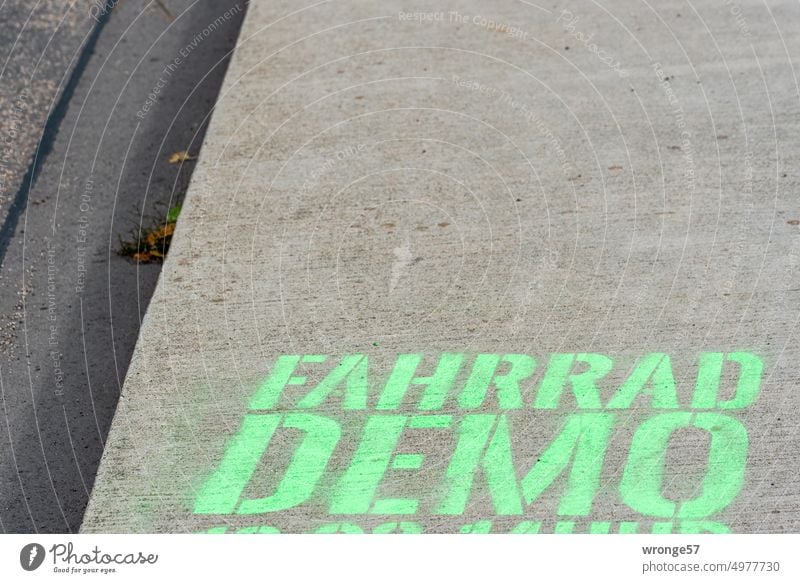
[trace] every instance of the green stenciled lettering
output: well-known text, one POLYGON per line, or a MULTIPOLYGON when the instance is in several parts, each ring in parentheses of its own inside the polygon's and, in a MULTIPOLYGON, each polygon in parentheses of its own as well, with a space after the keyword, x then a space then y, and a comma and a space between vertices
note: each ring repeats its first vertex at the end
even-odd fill
POLYGON ((590 523, 589 530, 589 534, 609 534, 611 527, 611 523, 607 521, 594 521, 590 523))
POLYGON ((368 386, 368 359, 366 355, 360 354, 345 356, 338 366, 333 369, 319 384, 298 403, 298 408, 317 408, 331 392, 344 382, 345 386, 345 392, 343 408, 347 410, 363 410, 367 408, 368 386))
POLYGON ((396 533, 401 534, 420 534, 424 531, 421 525, 415 522, 388 522, 377 526, 372 530, 373 534, 392 534, 396 533))
POLYGON ((463 513, 472 489, 475 473, 482 461, 482 469, 491 494, 496 514, 501 515, 514 515, 523 513, 512 460, 510 438, 506 416, 476 414, 465 416, 460 423, 458 441, 445 476, 445 497, 437 510, 438 514, 453 514, 458 515, 463 513))
POLYGON ((662 353, 651 353, 641 358, 628 378, 619 388, 607 405, 609 409, 629 408, 639 393, 647 394, 648 390, 644 388, 649 379, 652 384, 652 408, 678 408, 678 403, 675 382, 669 356, 662 353))
POLYGON ((541 526, 541 521, 522 521, 515 526, 513 530, 511 530, 510 534, 538 534, 540 530, 541 526))
POLYGON ((403 430, 407 427, 413 429, 448 429, 453 419, 450 415, 418 415, 409 417, 397 415, 370 416, 366 424, 360 444, 348 468, 337 484, 332 497, 330 510, 331 514, 361 514, 369 512, 373 514, 415 514, 417 507, 417 499, 384 499, 373 501, 376 492, 389 466, 398 470, 411 470, 420 468, 424 458, 423 454, 413 453, 394 454, 395 450, 403 430))
POLYGON ((243 527, 236 530, 236 534, 280 534, 280 530, 272 526, 265 525, 261 526, 255 526, 243 527))
POLYGON ((368 417, 361 441, 349 467, 339 481, 333 493, 330 509, 330 514, 363 514, 368 512, 376 491, 389 465, 398 441, 407 421, 407 417, 399 415, 386 415, 368 417))
POLYGON ((638 512, 655 517, 697 519, 705 518, 726 507, 738 495, 743 482, 748 446, 747 432, 739 421, 724 415, 713 413, 667 413, 655 416, 642 424, 634 435, 627 462, 620 485, 620 494, 625 503, 638 512), (706 473, 702 483, 702 490, 698 498, 678 503, 663 498, 661 491, 663 480, 665 452, 670 438, 675 431, 686 428, 695 428, 708 431, 711 437, 706 473))
MULTIPOLYGON (((238 514, 253 514, 286 509, 304 502, 312 493, 317 481, 324 471, 328 460, 339 439, 340 431, 337 423, 329 418, 305 414, 287 414, 283 420, 282 427, 300 429, 306 432, 306 436, 296 451, 277 490, 272 496, 256 500, 242 500, 238 510, 238 514)), ((233 512, 240 497, 251 478, 281 419, 280 414, 246 415, 238 434, 231 441, 219 466, 200 490, 194 506, 194 512, 201 514, 228 514, 233 512)))
POLYGON ((519 354, 506 354, 501 357, 496 354, 479 354, 475 359, 472 370, 464 388, 458 399, 459 406, 465 409, 475 409, 481 406, 485 399, 489 386, 493 383, 496 389, 499 407, 503 410, 516 409, 523 407, 523 401, 519 385, 520 381, 529 378, 535 370, 535 360, 530 356, 519 354), (511 365, 509 371, 503 375, 496 375, 495 371, 502 361, 511 365))
POLYGON ((328 358, 323 355, 308 355, 304 356, 294 355, 282 355, 276 361, 271 372, 252 397, 249 407, 252 410, 261 410, 274 409, 286 385, 301 385, 306 383, 306 376, 292 376, 299 362, 321 363, 328 358))
POLYGON ((701 353, 698 358, 698 374, 692 404, 692 408, 701 409, 713 408, 716 404, 723 367, 724 359, 723 352, 701 353))
POLYGON ((421 454, 396 454, 390 466, 394 469, 403 469, 407 470, 420 468, 423 462, 424 456, 421 454))
POLYGON ((398 356, 394 368, 387 381, 376 408, 380 410, 397 409, 402 403, 410 384, 427 386, 419 404, 419 410, 433 410, 441 408, 460 369, 464 354, 454 353, 442 353, 437 368, 433 375, 428 377, 415 377, 416 371, 424 355, 420 354, 404 354, 398 356))
POLYGON ((523 496, 528 504, 533 503, 572 462, 572 466, 568 479, 566 489, 561 499, 558 510, 559 515, 569 515, 573 516, 586 515, 590 512, 599 484, 609 438, 615 422, 615 415, 608 413, 584 413, 571 415, 556 438, 540 456, 538 460, 521 482, 523 496))
POLYGON ((724 362, 722 353, 704 353, 699 356, 698 375, 695 392, 692 402, 692 407, 700 409, 713 408, 729 409, 744 408, 754 403, 760 390, 760 386, 763 369, 763 361, 757 356, 748 352, 736 352, 727 354, 726 360, 739 363, 740 370, 735 394, 733 398, 727 401, 717 402, 718 395, 724 362))
POLYGON ((605 355, 590 353, 579 354, 552 354, 547 369, 543 378, 533 408, 542 409, 554 409, 558 407, 565 383, 570 382, 579 408, 586 409, 598 409, 602 407, 598 388, 596 382, 608 374, 613 369, 613 361, 605 355), (590 368, 582 373, 572 374, 573 365, 576 361, 588 364, 590 368))
POLYGON ((317 534, 363 534, 363 530, 358 525, 348 522, 337 522, 335 523, 329 523, 321 526, 314 532, 317 534))
POLYGON ((492 520, 481 520, 474 523, 466 524, 461 527, 459 532, 462 534, 486 534, 490 533, 492 526, 492 520))
POLYGON ((249 481, 258 464, 280 421, 280 414, 271 414, 267 415, 246 415, 238 432, 229 443, 222 460, 216 471, 211 475, 199 491, 194 506, 194 512, 200 514, 229 514, 233 512, 241 494, 249 481))
POLYGON ((237 513, 242 514, 257 514, 288 509, 305 502, 311 495, 324 472, 330 457, 340 439, 341 431, 338 423, 332 419, 317 415, 293 413, 286 415, 282 424, 283 428, 298 429, 305 432, 305 436, 295 452, 276 491, 270 496, 258 499, 243 500, 240 504, 237 513))
POLYGON ((361 441, 349 467, 339 481, 332 497, 330 514, 362 514, 368 512, 376 491, 390 463, 398 441, 407 421, 407 416, 387 415, 385 416, 371 416, 367 421, 361 441))

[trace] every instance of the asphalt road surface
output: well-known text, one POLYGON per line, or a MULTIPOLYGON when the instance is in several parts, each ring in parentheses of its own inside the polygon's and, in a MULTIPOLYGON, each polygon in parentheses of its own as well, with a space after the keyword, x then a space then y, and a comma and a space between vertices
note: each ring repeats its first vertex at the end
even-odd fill
MULTIPOLYGON (((616 2, 612 4, 507 2, 391 2, 255 0, 250 4, 160 280, 144 320, 81 531, 85 532, 796 532, 800 526, 800 446, 796 326, 800 313, 798 174, 798 5, 788 2, 616 2)), ((117 386, 92 383, 92 390, 112 402, 117 386)), ((86 353, 114 371, 107 350, 86 353)), ((39 374, 52 378, 52 363, 39 374)))
POLYGON ((141 266, 116 255, 121 242, 134 228, 160 219, 182 198, 195 163, 171 164, 167 160, 176 150, 197 153, 247 6, 241 2, 129 1, 115 3, 3 3, 3 49, 7 57, 2 79, 3 128, 12 152, 3 177, 0 290, 0 312, 3 316, 0 379, 3 424, 0 433, 0 529, 5 532, 75 532, 79 528, 140 325, 161 267, 156 263, 141 266))
MULTIPOLYGON (((69 3, 55 0, 41 0, 33 4, 19 0, 7 0, 0 5, 0 19, 4 24, 0 33, 3 60, 0 72, 0 218, 5 219, 34 157, 49 116, 58 118, 57 106, 61 99, 68 102, 70 81, 82 55, 88 53, 101 27, 96 25, 105 19, 94 19, 86 6, 78 2, 69 3)), ((43 147, 49 142, 50 136, 45 136, 43 147)))

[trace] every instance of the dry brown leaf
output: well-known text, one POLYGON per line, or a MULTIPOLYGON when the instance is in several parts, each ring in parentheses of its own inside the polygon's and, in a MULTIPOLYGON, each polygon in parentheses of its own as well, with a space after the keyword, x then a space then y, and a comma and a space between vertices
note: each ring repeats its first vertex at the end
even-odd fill
POLYGON ((145 240, 148 246, 152 247, 156 245, 159 241, 173 235, 175 228, 175 223, 169 223, 158 229, 151 231, 147 236, 145 240))
POLYGON ((186 161, 197 160, 196 156, 192 156, 188 151, 177 151, 170 156, 168 160, 169 164, 175 164, 180 163, 186 161))
POLYGON ((132 255, 132 259, 138 263, 149 263, 152 259, 150 253, 146 252, 139 252, 132 255))

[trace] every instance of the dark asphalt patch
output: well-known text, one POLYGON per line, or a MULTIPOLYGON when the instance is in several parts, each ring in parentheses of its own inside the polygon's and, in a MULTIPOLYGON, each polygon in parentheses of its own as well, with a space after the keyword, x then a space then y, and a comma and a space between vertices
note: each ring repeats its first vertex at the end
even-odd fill
POLYGON ((85 67, 78 69, 60 117, 51 117, 49 153, 31 170, 32 186, 20 195, 19 212, 0 275, 0 313, 6 315, 0 377, 5 425, 0 432, 0 525, 5 532, 74 532, 79 528, 139 328, 160 271, 159 265, 139 266, 116 254, 120 236, 180 202, 191 175, 193 163, 168 164, 169 154, 182 150, 198 152, 245 10, 244 2, 164 2, 174 16, 173 21, 144 1, 118 4, 85 56, 85 67))

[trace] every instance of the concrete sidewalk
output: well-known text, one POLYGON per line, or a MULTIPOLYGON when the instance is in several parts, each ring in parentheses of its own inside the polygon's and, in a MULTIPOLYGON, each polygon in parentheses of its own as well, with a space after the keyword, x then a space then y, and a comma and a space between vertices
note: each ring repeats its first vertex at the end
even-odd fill
POLYGON ((82 528, 83 532, 796 532, 800 526, 800 453, 795 329, 800 313, 798 177, 798 82, 790 61, 800 56, 799 7, 790 3, 663 2, 655 6, 621 0, 609 11, 580 3, 540 6, 527 2, 321 2, 302 7, 293 1, 253 0, 250 5, 163 272, 144 321, 82 528))

